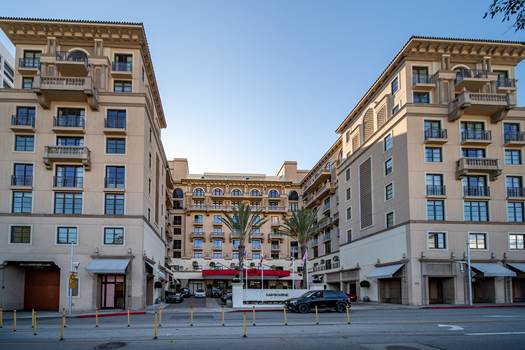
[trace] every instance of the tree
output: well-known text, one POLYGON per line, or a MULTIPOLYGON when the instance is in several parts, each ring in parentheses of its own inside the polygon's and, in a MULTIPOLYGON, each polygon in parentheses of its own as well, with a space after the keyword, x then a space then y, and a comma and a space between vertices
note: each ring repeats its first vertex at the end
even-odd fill
POLYGON ((239 257, 240 279, 241 285, 243 282, 243 269, 246 249, 246 243, 251 237, 253 230, 260 228, 268 220, 262 218, 262 211, 253 211, 249 205, 239 204, 238 207, 233 206, 233 212, 231 215, 225 212, 223 213, 224 217, 221 217, 221 222, 233 233, 237 234, 239 237, 239 257))
POLYGON ((513 26, 516 32, 517 31, 525 29, 525 0, 493 0, 491 6, 490 4, 489 10, 485 13, 483 18, 487 18, 489 16, 493 19, 497 15, 501 13, 503 16, 502 22, 511 21, 511 18, 515 17, 513 26))
MULTIPOLYGON (((301 208, 296 211, 294 211, 290 217, 284 219, 284 224, 279 229, 279 233, 290 237, 298 241, 300 248, 302 259, 307 253, 308 243, 318 232, 316 222, 316 212, 303 208, 301 208)), ((304 266, 302 287, 306 289, 307 283, 307 279, 306 266, 304 266)))

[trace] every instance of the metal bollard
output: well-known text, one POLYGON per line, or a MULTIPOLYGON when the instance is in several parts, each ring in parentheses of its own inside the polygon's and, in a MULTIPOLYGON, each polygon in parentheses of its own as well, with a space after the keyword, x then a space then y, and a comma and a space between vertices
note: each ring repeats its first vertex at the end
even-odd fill
POLYGON ((256 312, 255 307, 254 305, 252 310, 253 320, 253 326, 256 326, 256 312))
POLYGON ((14 309, 13 312, 13 332, 16 332, 17 323, 16 316, 16 309, 14 309))
POLYGON ((246 317, 246 312, 243 312, 243 337, 246 338, 247 336, 246 317))
POLYGON ((319 321, 318 310, 317 304, 315 307, 315 315, 316 323, 314 324, 319 325, 319 321))
POLYGON ((194 307, 190 306, 190 327, 193 327, 193 308, 194 307))
POLYGON ((95 313, 96 326, 98 329, 99 325, 99 312, 98 308, 96 308, 95 313))
POLYGON ((284 319, 284 325, 286 326, 288 325, 287 318, 287 312, 286 307, 283 307, 284 319))
POLYGON ((221 325, 224 326, 225 326, 225 315, 224 306, 222 306, 221 311, 221 325))
POLYGON ((3 328, 3 308, 0 308, 0 328, 3 328))
POLYGON ((62 315, 61 321, 60 338, 59 340, 62 341, 64 340, 64 331, 66 319, 65 321, 65 315, 62 315))
POLYGON ((346 310, 347 320, 347 324, 351 324, 350 312, 350 308, 347 304, 346 306, 346 310))
POLYGON ((130 310, 130 309, 128 306, 127 313, 127 327, 130 327, 131 325, 130 310))
POLYGON ((159 307, 158 320, 158 326, 161 327, 162 327, 162 320, 163 308, 161 307, 159 307))
POLYGON ((153 339, 157 339, 157 318, 158 316, 156 312, 155 311, 154 318, 154 335, 153 339))
MULTIPOLYGON (((65 306, 62 310, 62 313, 64 317, 66 316, 66 311, 65 306)), ((67 319, 65 317, 64 323, 64 326, 66 329, 67 325, 67 319)))

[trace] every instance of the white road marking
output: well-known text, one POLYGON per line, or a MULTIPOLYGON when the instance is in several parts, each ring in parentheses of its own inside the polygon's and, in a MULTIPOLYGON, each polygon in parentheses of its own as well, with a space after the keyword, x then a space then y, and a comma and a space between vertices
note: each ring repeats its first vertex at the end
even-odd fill
POLYGON ((513 332, 501 332, 483 333, 467 333, 464 335, 476 336, 495 335, 524 335, 525 333, 525 331, 517 331, 513 332))
POLYGON ((461 331, 465 329, 461 327, 456 325, 442 324, 438 324, 438 327, 449 327, 448 331, 461 331))
POLYGON ((483 317, 500 318, 509 318, 516 317, 518 316, 510 315, 483 315, 483 317))

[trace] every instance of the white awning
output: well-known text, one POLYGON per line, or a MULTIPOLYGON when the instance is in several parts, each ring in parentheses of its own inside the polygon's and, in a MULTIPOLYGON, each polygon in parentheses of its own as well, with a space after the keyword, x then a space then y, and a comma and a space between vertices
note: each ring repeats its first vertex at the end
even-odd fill
POLYGON ((524 272, 525 274, 525 263, 508 263, 506 264, 513 268, 521 272, 524 272))
POLYGON ((153 264, 146 260, 144 260, 145 263, 151 267, 155 276, 160 279, 166 279, 164 272, 162 272, 153 262, 153 264))
POLYGON ((404 264, 396 264, 392 265, 385 266, 379 267, 377 267, 367 275, 367 278, 371 279, 388 278, 392 278, 395 273, 402 268, 404 264))
POLYGON ((472 263, 471 266, 474 269, 482 273, 483 273, 484 277, 515 277, 516 273, 512 271, 501 265, 494 263, 472 263))
POLYGON ((84 268, 87 272, 99 274, 126 274, 126 269, 129 263, 130 259, 94 259, 84 268))

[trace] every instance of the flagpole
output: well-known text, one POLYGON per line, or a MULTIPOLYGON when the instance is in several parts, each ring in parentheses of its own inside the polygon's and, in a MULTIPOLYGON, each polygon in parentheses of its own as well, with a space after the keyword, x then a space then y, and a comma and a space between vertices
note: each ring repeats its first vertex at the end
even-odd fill
POLYGON ((296 289, 295 288, 295 260, 293 256, 292 257, 292 290, 296 289))

